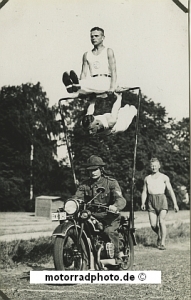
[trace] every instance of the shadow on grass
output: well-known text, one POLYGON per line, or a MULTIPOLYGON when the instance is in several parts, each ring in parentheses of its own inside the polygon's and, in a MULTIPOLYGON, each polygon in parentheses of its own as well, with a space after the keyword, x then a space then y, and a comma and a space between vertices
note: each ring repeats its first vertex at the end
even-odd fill
POLYGON ((40 237, 42 238, 27 240, 16 240, 9 242, 0 242, 0 268, 12 267, 16 265, 18 263, 45 263, 49 261, 50 257, 52 257, 53 249, 53 245, 52 238, 50 237, 40 237))
MULTIPOLYGON (((177 225, 176 224, 172 225, 167 225, 167 235, 166 240, 168 244, 168 241, 174 242, 172 241, 178 242, 183 241, 189 238, 190 238, 190 225, 188 224, 181 223, 177 225)), ((151 228, 141 228, 136 231, 136 240, 138 245, 142 245, 146 247, 150 247, 157 248, 157 237, 156 233, 153 232, 151 228)))
POLYGON ((23 272, 22 278, 21 276, 20 278, 21 280, 24 279, 28 281, 30 280, 30 271, 55 271, 55 268, 51 267, 53 268, 47 267, 49 268, 40 265, 27 263, 26 265, 32 269, 29 271, 27 271, 23 272))
POLYGON ((24 241, 21 240, 14 250, 14 252, 12 258, 14 262, 19 262, 28 261, 37 262, 42 261, 46 262, 47 258, 47 256, 51 256, 52 254, 53 249, 53 245, 52 241, 50 237, 46 238, 42 237, 44 238, 36 239, 38 240, 32 239, 28 242, 24 241))
MULTIPOLYGON (((32 264, 27 264, 27 266, 31 268, 31 271, 55 271, 55 269, 53 268, 46 268, 41 266, 37 266, 32 264)), ((63 284, 59 284, 53 283, 55 284, 50 283, 46 283, 43 285, 50 286, 59 286, 57 287, 64 286, 73 286, 78 284, 76 283, 71 283, 63 282, 63 284)), ((30 271, 26 271, 28 272, 23 272, 23 276, 19 278, 21 279, 19 280, 25 280, 30 281, 30 271)), ((49 274, 50 276, 52 275, 50 274, 49 274)), ((51 282, 51 279, 50 280, 51 282)))

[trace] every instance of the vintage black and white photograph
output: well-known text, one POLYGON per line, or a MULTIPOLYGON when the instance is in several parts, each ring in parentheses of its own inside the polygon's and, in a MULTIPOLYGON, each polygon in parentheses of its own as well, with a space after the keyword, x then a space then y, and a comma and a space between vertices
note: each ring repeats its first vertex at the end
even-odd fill
POLYGON ((0 25, 1 29, 0 56, 0 219, 0 299, 40 300, 59 299, 133 299, 190 300, 190 127, 189 110, 190 88, 190 0, 0 0, 0 25))

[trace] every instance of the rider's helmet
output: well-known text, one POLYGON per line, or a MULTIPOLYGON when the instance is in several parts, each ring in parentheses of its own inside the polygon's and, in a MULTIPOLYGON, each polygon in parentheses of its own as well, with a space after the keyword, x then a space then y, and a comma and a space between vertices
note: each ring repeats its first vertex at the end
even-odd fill
POLYGON ((87 160, 86 169, 88 170, 92 170, 99 167, 104 167, 106 165, 100 157, 95 155, 93 155, 87 160))

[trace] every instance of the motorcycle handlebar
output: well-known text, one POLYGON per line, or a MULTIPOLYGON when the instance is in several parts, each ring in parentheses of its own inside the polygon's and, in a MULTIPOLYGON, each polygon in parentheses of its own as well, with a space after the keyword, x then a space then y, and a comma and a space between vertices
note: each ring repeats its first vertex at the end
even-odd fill
POLYGON ((87 206, 92 206, 100 208, 104 208, 107 212, 112 213, 118 215, 119 213, 119 211, 114 212, 110 210, 109 211, 109 207, 105 205, 99 204, 91 204, 91 203, 87 206))

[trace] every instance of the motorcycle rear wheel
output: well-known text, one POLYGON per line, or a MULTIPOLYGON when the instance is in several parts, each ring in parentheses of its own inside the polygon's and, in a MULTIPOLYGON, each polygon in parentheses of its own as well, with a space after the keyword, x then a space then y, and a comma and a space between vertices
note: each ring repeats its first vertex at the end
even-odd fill
POLYGON ((56 236, 56 238, 54 244, 53 256, 55 269, 58 270, 87 270, 88 260, 87 254, 85 246, 83 239, 81 239, 81 245, 77 246, 77 237, 76 232, 74 227, 72 225, 72 227, 68 229, 65 236, 56 236))

